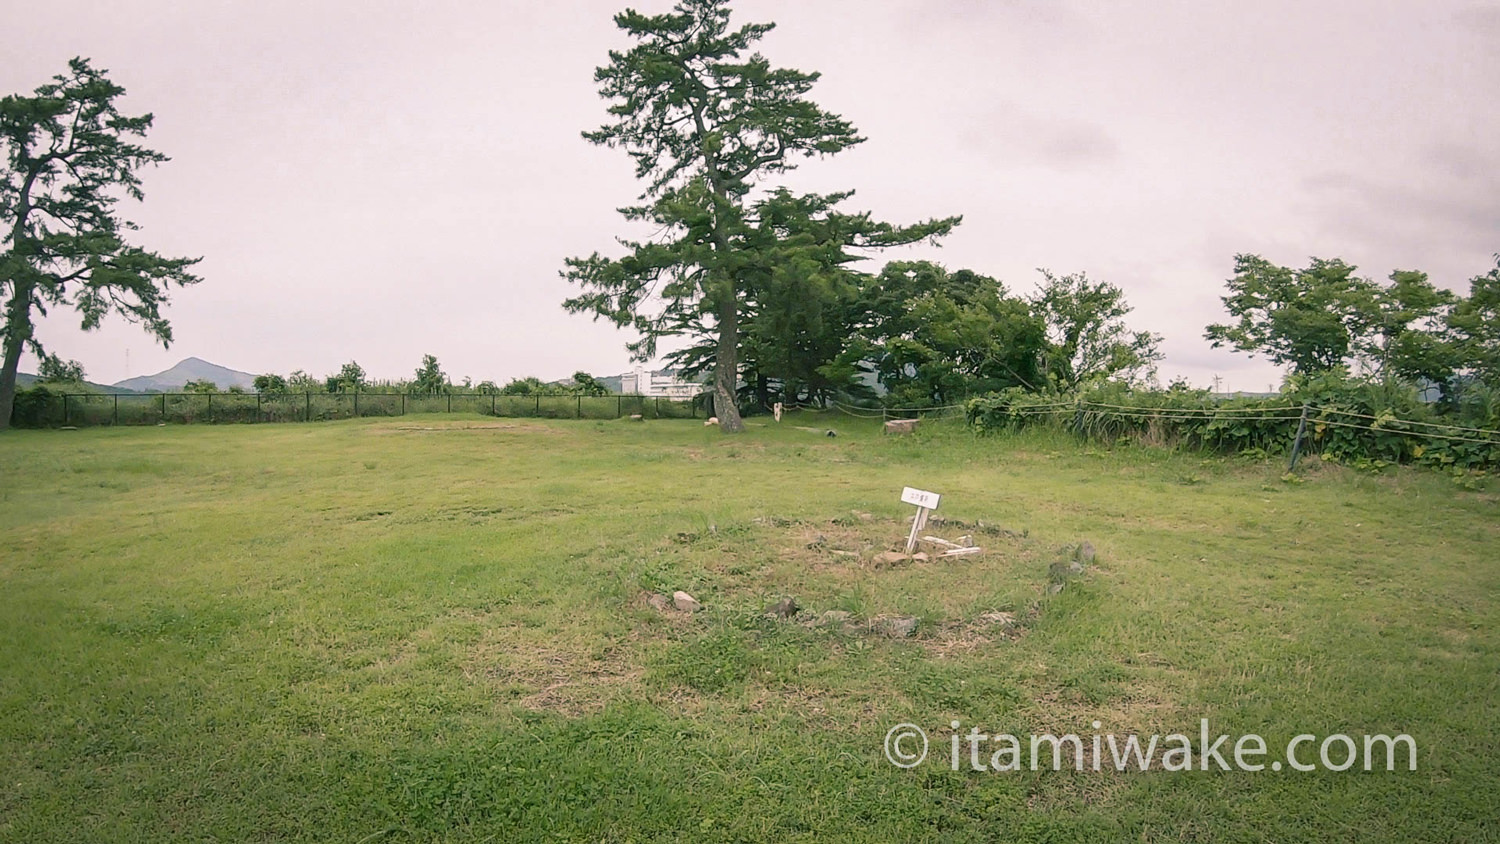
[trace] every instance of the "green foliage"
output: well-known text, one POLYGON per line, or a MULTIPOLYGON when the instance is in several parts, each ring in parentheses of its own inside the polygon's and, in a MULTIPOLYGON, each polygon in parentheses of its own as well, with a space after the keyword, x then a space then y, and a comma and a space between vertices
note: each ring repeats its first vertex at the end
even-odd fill
POLYGON ((1469 371, 1493 388, 1500 389, 1500 254, 1496 254, 1496 266, 1484 275, 1471 279, 1469 295, 1457 302, 1447 318, 1448 326, 1454 337, 1459 368, 1469 371))
POLYGON ((195 393, 199 394, 214 393, 218 392, 218 388, 215 382, 204 379, 189 381, 183 385, 182 391, 186 393, 195 393))
POLYGON ((895 407, 943 406, 974 394, 1020 386, 1034 388, 1042 382, 1039 364, 1046 342, 1044 326, 1024 300, 1009 296, 1000 282, 965 269, 951 273, 931 262, 892 262, 862 290, 864 352, 888 392, 886 402, 895 407))
POLYGON ((1261 353, 1277 364, 1292 366, 1295 372, 1306 374, 1323 372, 1346 363, 1368 316, 1364 304, 1370 300, 1372 284, 1354 276, 1355 267, 1340 260, 1314 259, 1306 270, 1294 270, 1273 264, 1257 255, 1241 254, 1235 257, 1235 276, 1227 282, 1230 293, 1222 299, 1235 323, 1209 325, 1204 336, 1217 348, 1226 345, 1251 354, 1261 353))
POLYGON ((554 395, 561 394, 561 390, 545 383, 533 376, 529 376, 518 379, 513 379, 499 389, 499 395, 516 396, 545 395, 554 395))
POLYGON ((153 121, 150 114, 131 117, 119 112, 116 102, 126 92, 83 58, 72 59, 68 72, 37 88, 32 96, 10 95, 0 101, 0 143, 6 159, 0 169, 0 245, 0 296, 6 303, 0 332, 5 354, 0 370, 0 429, 8 425, 18 363, 23 348, 46 355, 34 332, 34 314, 46 315, 48 307, 67 306, 79 311, 83 330, 97 329, 106 315, 116 314, 142 325, 165 345, 171 342, 171 328, 160 312, 169 288, 199 282, 189 270, 199 259, 167 258, 128 244, 123 235, 136 226, 118 216, 114 207, 122 196, 143 199, 137 170, 169 160, 163 155, 129 140, 145 136, 153 121))
POLYGON ((582 371, 578 371, 573 374, 569 388, 575 394, 586 396, 603 396, 609 394, 609 390, 604 385, 591 375, 582 371))
POLYGON ((50 382, 84 382, 85 374, 82 364, 75 360, 64 361, 55 355, 45 354, 40 358, 38 373, 40 380, 50 382))
MULTIPOLYGON (((680 0, 671 13, 652 16, 628 10, 614 17, 616 24, 637 42, 629 51, 614 52, 595 75, 615 121, 584 135, 592 143, 623 148, 635 159, 637 177, 647 182, 642 205, 622 210, 628 221, 649 223, 657 233, 650 241, 622 241, 629 254, 616 260, 595 254, 568 260, 562 276, 584 289, 564 307, 637 330, 641 338, 628 346, 637 359, 653 358, 660 338, 685 335, 711 347, 718 412, 724 431, 743 429, 735 403, 741 345, 741 320, 760 311, 768 322, 758 330, 763 337, 776 334, 786 287, 803 285, 838 262, 816 254, 823 249, 900 239, 892 227, 871 222, 866 215, 835 215, 830 209, 848 195, 796 197, 782 190, 754 206, 746 200, 755 183, 793 168, 796 158, 834 154, 862 141, 850 123, 823 110, 806 97, 819 75, 772 67, 762 55, 747 52, 774 24, 751 24, 731 30, 726 0, 680 0), (758 307, 752 304, 756 290, 763 293, 758 307)), ((759 365, 772 377, 787 377, 792 365, 768 353, 759 365)), ((957 220, 932 222, 906 234, 913 239, 947 231, 957 220)))
POLYGON ((52 392, 46 385, 38 383, 30 388, 16 391, 9 423, 17 428, 37 428, 61 423, 60 406, 60 394, 52 392))
POLYGON ((421 364, 416 371, 414 380, 410 386, 410 391, 416 394, 429 395, 438 395, 448 391, 451 386, 446 375, 442 371, 436 357, 432 355, 424 355, 421 364))
POLYGON ((281 395, 289 392, 288 380, 277 374, 263 374, 255 377, 253 387, 256 392, 266 394, 281 395))
POLYGON ((1156 363, 1161 360, 1160 336, 1147 332, 1130 332, 1123 319, 1132 310, 1125 302, 1123 290, 1106 282, 1091 282, 1083 272, 1059 277, 1042 268, 1044 281, 1033 302, 1038 317, 1046 326, 1048 345, 1044 353, 1043 369, 1050 384, 1070 393, 1084 384, 1114 379, 1135 383, 1144 383, 1154 376, 1156 363))
POLYGON ((324 385, 327 393, 345 393, 359 391, 367 385, 366 373, 356 362, 352 361, 343 365, 338 373, 328 376, 324 385))
POLYGON ((1456 374, 1486 371, 1485 334, 1495 335, 1484 305, 1492 284, 1485 276, 1474 279, 1472 297, 1463 300, 1433 285, 1425 273, 1406 270, 1393 271, 1385 284, 1355 277, 1355 267, 1340 260, 1314 259, 1306 270, 1279 267, 1255 255, 1236 256, 1236 276, 1229 281, 1230 294, 1222 299, 1236 323, 1209 325, 1205 335, 1216 348, 1225 344, 1242 351, 1266 354, 1274 363, 1291 365, 1295 374, 1310 375, 1354 364, 1385 381, 1438 384, 1450 399, 1456 374))
POLYGON ((291 393, 301 393, 324 392, 326 385, 303 370, 294 370, 287 378, 287 390, 291 393))
POLYGON ((1295 437, 1303 404, 1310 410, 1304 448, 1329 460, 1366 468, 1403 463, 1470 469, 1500 465, 1500 441, 1495 418, 1488 419, 1489 428, 1469 427, 1451 417, 1441 417, 1410 388, 1350 379, 1340 371, 1291 378, 1280 396, 1272 399, 1216 400, 1203 390, 1139 390, 1118 382, 1105 383, 1065 400, 1015 389, 967 401, 965 413, 972 427, 981 432, 1042 427, 1064 429, 1082 437, 1107 442, 1131 440, 1153 445, 1179 446, 1227 454, 1286 453, 1295 437))

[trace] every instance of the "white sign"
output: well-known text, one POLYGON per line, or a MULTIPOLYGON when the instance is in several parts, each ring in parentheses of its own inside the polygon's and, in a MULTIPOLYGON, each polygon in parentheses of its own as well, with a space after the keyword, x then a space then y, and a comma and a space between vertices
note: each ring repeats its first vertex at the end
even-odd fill
POLYGON ((901 498, 901 502, 928 509, 937 509, 940 498, 939 494, 905 486, 901 498))

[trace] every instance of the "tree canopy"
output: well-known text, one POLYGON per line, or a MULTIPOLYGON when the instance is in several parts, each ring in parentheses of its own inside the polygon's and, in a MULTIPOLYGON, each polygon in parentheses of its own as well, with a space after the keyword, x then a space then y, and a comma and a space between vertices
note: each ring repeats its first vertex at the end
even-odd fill
POLYGON ((115 105, 125 91, 84 58, 74 58, 66 71, 28 95, 10 95, 0 101, 0 143, 6 156, 0 175, 0 222, 4 222, 0 256, 0 297, 6 304, 0 329, 4 363, 0 367, 0 430, 9 425, 20 355, 27 349, 44 358, 46 351, 34 332, 34 319, 52 307, 71 307, 79 313, 83 330, 96 329, 107 315, 116 314, 140 324, 166 346, 172 340, 171 327, 161 313, 169 288, 199 282, 189 269, 200 259, 166 258, 127 243, 124 235, 137 227, 117 214, 119 198, 143 199, 138 169, 167 161, 166 156, 132 141, 145 136, 153 121, 152 115, 126 116, 115 105))
MULTIPOLYGON (((757 204, 748 198, 758 181, 793 168, 799 158, 837 153, 863 141, 849 122, 823 110, 806 97, 819 74, 774 67, 761 54, 746 52, 775 24, 749 24, 732 29, 726 0, 681 0, 669 14, 645 15, 627 9, 614 20, 636 43, 629 51, 611 51, 609 63, 595 71, 601 95, 610 100, 613 122, 583 136, 592 143, 624 149, 636 162, 636 176, 646 183, 641 205, 621 209, 627 221, 650 224, 659 234, 648 240, 620 240, 628 254, 612 259, 599 254, 567 260, 563 276, 584 289, 564 307, 635 329, 641 338, 628 346, 637 360, 653 357, 660 337, 683 335, 712 336, 716 411, 725 432, 743 430, 736 403, 742 321, 756 286, 767 282, 766 260, 778 251, 765 235, 778 232, 771 206, 793 207, 798 200, 786 192, 757 204)), ((957 218, 930 223, 922 236, 941 234, 957 223, 957 218)), ((813 198, 804 218, 829 211, 825 198, 813 198)))

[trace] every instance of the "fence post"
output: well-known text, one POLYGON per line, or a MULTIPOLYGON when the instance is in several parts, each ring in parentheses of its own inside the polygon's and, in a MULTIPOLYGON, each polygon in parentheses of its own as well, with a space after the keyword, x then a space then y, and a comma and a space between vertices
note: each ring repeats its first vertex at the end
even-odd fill
POLYGON ((576 417, 577 419, 581 419, 581 400, 582 396, 580 394, 577 398, 576 417))
POLYGON ((310 413, 310 399, 311 393, 309 391, 305 393, 305 406, 304 421, 310 421, 311 418, 310 413))
POLYGON ((1293 443, 1289 462, 1287 472, 1291 473, 1295 468, 1299 458, 1301 443, 1305 433, 1309 410, 1308 404, 1304 402, 1296 434, 1293 443))
POLYGON ((659 396, 654 399, 655 411, 654 418, 658 419, 661 417, 660 408, 660 398, 659 396))
POLYGON ((210 423, 213 423, 212 404, 212 393, 207 393, 207 400, 206 415, 210 423))
POLYGON ((540 394, 537 394, 535 398, 536 405, 535 406, 535 416, 539 417, 540 413, 540 394))
POLYGON ((447 410, 446 412, 451 414, 452 410, 451 404, 451 400, 452 394, 448 393, 446 396, 446 404, 447 410))
POLYGON ((264 422, 262 406, 262 394, 259 392, 256 393, 257 401, 257 413, 256 422, 264 422))
POLYGON ((112 425, 116 426, 119 424, 118 417, 118 402, 119 394, 112 394, 113 402, 113 412, 112 425))
POLYGON ((356 388, 353 395, 353 416, 357 418, 359 415, 359 393, 357 388, 356 388))
POLYGON ((69 405, 69 394, 65 393, 63 394, 64 426, 68 426, 70 422, 69 405))
POLYGON ((166 416, 166 394, 162 393, 160 399, 160 420, 162 424, 165 424, 166 416))
POLYGON ((492 416, 498 417, 497 406, 497 394, 492 392, 491 394, 492 402, 492 416))
POLYGON ((617 419, 623 416, 623 395, 617 395, 617 419))

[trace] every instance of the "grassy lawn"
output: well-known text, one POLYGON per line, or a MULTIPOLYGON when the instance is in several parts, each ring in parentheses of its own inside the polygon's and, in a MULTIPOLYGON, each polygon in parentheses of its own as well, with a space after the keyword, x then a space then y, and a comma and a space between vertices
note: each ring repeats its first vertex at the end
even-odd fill
POLYGON ((891 440, 852 418, 801 416, 730 439, 696 422, 569 422, 441 416, 325 423, 8 432, 0 447, 0 841, 905 841, 1474 841, 1500 838, 1500 515, 1493 492, 1463 490, 1433 471, 1360 474, 1314 462, 1288 483, 1281 463, 1215 459, 1128 447, 1106 450, 1037 435, 975 439, 956 426, 891 440), (1419 748, 1417 772, 975 772, 948 766, 950 722, 1008 733, 1197 733, 1202 717, 1223 734, 1259 733, 1276 752, 1297 734, 1411 734, 1419 748), (871 558, 904 540, 902 485, 942 492, 941 516, 987 527, 934 526, 935 533, 973 533, 984 555, 887 566, 871 558), (929 729, 934 755, 911 771, 893 767, 881 751, 886 731, 900 721, 929 729), (1047 572, 1063 547, 1086 539, 1099 553, 1085 576, 1050 595, 1047 572), (651 607, 644 595, 684 589, 705 604, 695 615, 651 607), (798 621, 768 619, 766 606, 789 594, 806 609, 798 621), (882 635, 879 618, 917 616, 911 639, 882 635))

